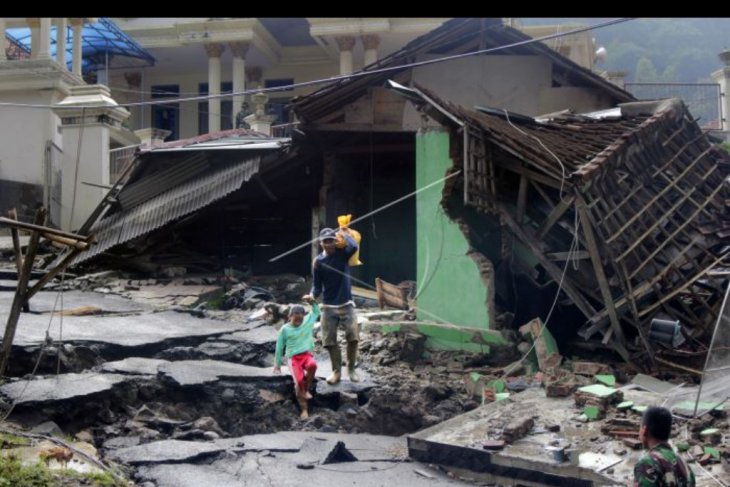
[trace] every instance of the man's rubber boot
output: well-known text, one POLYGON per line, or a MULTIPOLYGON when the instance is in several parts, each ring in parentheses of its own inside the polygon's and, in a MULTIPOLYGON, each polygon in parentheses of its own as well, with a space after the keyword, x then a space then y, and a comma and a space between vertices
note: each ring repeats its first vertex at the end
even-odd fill
POLYGON ((358 350, 358 341, 347 342, 347 361, 348 375, 351 382, 359 382, 360 380, 359 376, 356 371, 355 368, 357 360, 358 350))
POLYGON ((327 384, 333 385, 339 383, 341 379, 341 373, 342 359, 340 350, 339 345, 335 345, 337 346, 327 347, 329 354, 333 372, 326 380, 327 384))

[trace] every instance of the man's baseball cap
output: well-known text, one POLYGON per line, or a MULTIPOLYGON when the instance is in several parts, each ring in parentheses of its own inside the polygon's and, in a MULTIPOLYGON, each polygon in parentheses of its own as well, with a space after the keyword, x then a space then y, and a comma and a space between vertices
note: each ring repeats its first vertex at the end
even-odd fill
POLYGON ((319 236, 319 240, 321 241, 328 240, 332 240, 336 239, 336 232, 334 229, 330 228, 323 228, 320 232, 319 236))

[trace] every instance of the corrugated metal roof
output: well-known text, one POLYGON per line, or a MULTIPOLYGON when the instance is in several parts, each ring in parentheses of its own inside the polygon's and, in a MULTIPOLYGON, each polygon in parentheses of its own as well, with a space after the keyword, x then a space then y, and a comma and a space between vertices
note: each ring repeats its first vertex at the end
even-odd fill
POLYGON ((163 226, 169 222, 187 215, 216 201, 235 191, 259 171, 261 156, 257 156, 238 162, 216 172, 187 182, 171 189, 127 210, 112 215, 96 223, 91 229, 91 233, 95 234, 96 244, 76 258, 72 265, 85 261, 115 246, 131 240, 163 226))

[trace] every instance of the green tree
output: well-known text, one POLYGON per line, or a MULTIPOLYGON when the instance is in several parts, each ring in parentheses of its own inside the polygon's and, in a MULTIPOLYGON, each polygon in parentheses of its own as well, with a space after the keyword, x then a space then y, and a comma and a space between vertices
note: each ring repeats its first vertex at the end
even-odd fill
POLYGON ((639 59, 636 68, 636 73, 635 78, 636 82, 641 82, 645 83, 650 82, 658 82, 658 77, 656 69, 652 60, 647 57, 643 57, 639 59))

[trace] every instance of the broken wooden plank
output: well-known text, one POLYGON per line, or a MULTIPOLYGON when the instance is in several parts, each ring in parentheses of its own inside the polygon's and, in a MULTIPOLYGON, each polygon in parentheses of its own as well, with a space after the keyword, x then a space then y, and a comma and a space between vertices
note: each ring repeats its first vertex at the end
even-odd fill
POLYGON ((383 309, 386 305, 394 307, 398 309, 408 310, 409 306, 407 294, 407 290, 395 285, 389 283, 379 278, 376 278, 376 290, 380 307, 383 309))
POLYGON ((559 282, 563 281, 563 290, 587 318, 589 318, 596 314, 595 310, 579 292, 568 279, 561 279, 562 275, 562 270, 549 260, 543 253, 537 241, 531 237, 518 225, 504 206, 500 205, 500 212, 503 216, 503 220, 510 228, 517 238, 521 240, 531 251, 555 282, 559 282))
POLYGON ((553 209, 546 219, 542 222, 535 234, 535 238, 542 239, 544 236, 574 203, 575 197, 572 195, 566 199, 561 199, 557 206, 553 209))
POLYGON ((4 217, 0 217, 0 224, 4 224, 11 227, 31 232, 35 231, 43 233, 48 233, 56 236, 63 237, 78 241, 86 241, 89 237, 73 233, 63 231, 53 228, 40 225, 23 222, 4 217))
MULTIPOLYGON (((15 258, 15 262, 18 276, 20 276, 23 261, 18 229, 12 226, 11 233, 13 246, 15 258)), ((17 221, 17 212, 15 208, 13 208, 7 212, 10 219, 17 221)))
MULTIPOLYGON (((610 290, 608 282, 606 278, 597 244, 594 237, 592 226, 592 221, 587 213, 585 202, 579 194, 576 199, 576 206, 580 217, 581 225, 591 258, 604 302, 608 311, 612 328, 616 336, 616 340, 623 345, 625 341, 624 335, 619 320, 613 297, 610 290)), ((623 358, 628 361, 628 357, 623 358)))
MULTIPOLYGON (((40 231, 33 231, 31 235, 21 271, 18 277, 18 284, 6 325, 2 346, 2 351, 0 351, 0 377, 4 376, 9 359, 15 334, 20 313, 26 302, 26 292, 27 286, 33 265, 40 238, 40 231)), ((44 225, 47 211, 43 206, 37 210, 34 221, 36 226, 44 225)))

